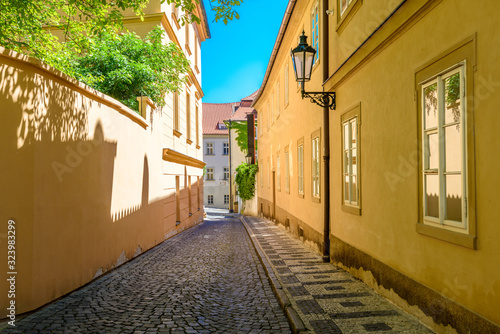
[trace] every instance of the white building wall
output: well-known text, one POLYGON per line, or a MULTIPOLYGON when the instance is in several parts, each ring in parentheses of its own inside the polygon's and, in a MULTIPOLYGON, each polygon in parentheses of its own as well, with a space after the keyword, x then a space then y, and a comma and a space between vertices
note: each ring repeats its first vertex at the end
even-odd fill
POLYGON ((229 155, 223 155, 223 144, 229 142, 228 135, 203 135, 203 160, 206 164, 206 171, 209 168, 214 168, 214 180, 207 180, 207 172, 204 176, 205 181, 204 186, 204 206, 209 207, 228 209, 229 207, 229 203, 224 203, 224 195, 229 195, 229 179, 224 179, 224 167, 229 167, 229 155), (207 155, 207 143, 213 143, 214 147, 214 155, 207 155), (208 195, 213 195, 215 203, 208 205, 208 195))

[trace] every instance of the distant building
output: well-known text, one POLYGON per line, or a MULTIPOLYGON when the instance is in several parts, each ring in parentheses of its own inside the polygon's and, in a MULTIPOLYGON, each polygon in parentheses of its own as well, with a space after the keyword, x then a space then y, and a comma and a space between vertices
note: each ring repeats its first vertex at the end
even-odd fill
POLYGON ((204 204, 208 207, 222 208, 234 210, 233 205, 238 199, 235 189, 234 182, 235 169, 245 160, 246 153, 242 152, 236 142, 236 131, 233 129, 230 137, 227 124, 231 122, 246 122, 246 113, 257 113, 254 109, 250 107, 257 92, 256 92, 238 102, 217 104, 219 103, 203 103, 203 157, 206 164, 204 191, 204 204))

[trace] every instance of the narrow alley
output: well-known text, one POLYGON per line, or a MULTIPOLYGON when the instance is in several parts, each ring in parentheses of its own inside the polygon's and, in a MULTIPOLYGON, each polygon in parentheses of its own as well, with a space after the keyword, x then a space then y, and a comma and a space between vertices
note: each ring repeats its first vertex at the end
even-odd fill
POLYGON ((5 333, 290 333, 292 327, 295 332, 312 333, 367 333, 380 331, 395 333, 432 333, 427 328, 347 273, 330 264, 323 263, 320 256, 271 222, 255 217, 237 217, 228 215, 225 210, 209 209, 205 222, 166 241, 162 244, 76 291, 18 321, 15 328, 4 328, 5 333), (288 305, 298 317, 288 322, 279 303, 288 305), (272 290, 282 290, 278 302, 272 290))

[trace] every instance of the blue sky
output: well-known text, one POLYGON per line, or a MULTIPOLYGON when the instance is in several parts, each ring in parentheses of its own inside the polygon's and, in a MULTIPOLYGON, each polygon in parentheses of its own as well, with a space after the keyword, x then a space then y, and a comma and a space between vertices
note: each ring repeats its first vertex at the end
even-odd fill
POLYGON ((289 0, 245 0, 237 10, 240 15, 240 19, 231 21, 226 25, 220 21, 215 23, 209 0, 203 0, 206 8, 211 36, 211 38, 202 43, 202 88, 205 94, 202 102, 219 103, 235 102, 259 89, 263 79, 267 66, 287 4, 289 0))

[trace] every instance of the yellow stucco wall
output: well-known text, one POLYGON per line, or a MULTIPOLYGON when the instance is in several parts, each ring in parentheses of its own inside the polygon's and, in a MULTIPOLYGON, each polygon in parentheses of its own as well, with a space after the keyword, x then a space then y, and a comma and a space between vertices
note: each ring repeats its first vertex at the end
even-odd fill
MULTIPOLYGON (((276 206, 283 209, 309 226, 318 233, 323 234, 323 204, 312 199, 312 189, 311 171, 312 166, 311 149, 311 135, 322 128, 322 109, 306 100, 301 100, 300 91, 294 77, 293 65, 290 56, 290 49, 296 46, 300 35, 304 29, 311 40, 310 33, 311 20, 310 15, 300 14, 310 12, 314 1, 299 1, 294 12, 266 84, 259 98, 254 107, 258 112, 259 125, 257 130, 259 146, 258 158, 259 170, 257 182, 258 197, 272 203, 273 198, 272 189, 272 182, 268 182, 268 168, 268 159, 273 172, 277 169, 276 158, 279 151, 281 170, 281 191, 276 191, 276 206), (299 197, 297 175, 297 143, 302 137, 304 141, 304 197, 299 197), (290 190, 287 194, 285 187, 285 150, 288 146, 290 156, 290 190), (285 105, 285 67, 288 63, 288 77, 289 101, 285 105), (269 130, 267 124, 267 118, 272 104, 275 117, 271 117, 269 130), (279 117, 277 112, 276 101, 278 86, 279 81, 279 117), (259 179, 263 177, 263 188, 259 179)), ((311 81, 306 84, 306 90, 322 90, 322 70, 319 62, 314 67, 311 81)), ((323 175, 323 165, 319 175, 323 175)), ((323 184, 320 192, 323 194, 323 184)))
MULTIPOLYGON (((332 234, 343 241, 496 324, 500 324, 500 278, 499 215, 495 203, 499 196, 498 190, 500 161, 496 155, 500 143, 496 131, 500 123, 497 110, 500 103, 500 68, 498 55, 500 51, 500 33, 497 14, 500 10, 500 4, 495 1, 486 1, 476 6, 465 0, 422 1, 417 0, 408 2, 384 26, 395 30, 400 29, 401 16, 424 12, 407 20, 410 24, 388 42, 379 36, 385 33, 379 30, 357 53, 359 58, 354 57, 324 86, 337 93, 337 110, 331 114, 331 186, 332 234), (413 159, 419 151, 415 75, 420 67, 467 38, 475 35, 477 63, 473 73, 473 91, 467 93, 467 99, 474 106, 467 111, 474 114, 473 124, 469 124, 475 144, 475 173, 468 178, 475 178, 477 237, 477 249, 471 249, 415 232, 419 213, 418 166, 413 159), (362 213, 359 217, 341 210, 341 114, 361 102, 361 171, 362 213), (399 176, 396 182, 387 177, 388 173, 399 176)), ((330 48, 330 73, 334 73, 364 39, 355 39, 375 30, 377 13, 389 12, 400 2, 372 1, 359 1, 362 3, 341 32, 332 34, 330 48)))
MULTIPOLYGON (((3 49, 0 60, 1 137, 2 183, 0 216, 4 222, 0 228, 0 247, 5 253, 0 258, 2 267, 7 268, 7 219, 13 219, 16 224, 16 314, 33 310, 85 284, 94 278, 153 247, 169 237, 202 220, 203 210, 203 186, 200 180, 200 205, 197 201, 197 178, 202 179, 202 169, 164 161, 162 157, 162 149, 168 147, 200 160, 202 152, 187 144, 185 136, 173 140, 171 108, 147 110, 147 120, 115 100, 64 76, 36 61, 3 49), (176 226, 175 201, 176 177, 179 177, 180 224, 176 226), (191 175, 191 208, 188 208, 188 179, 191 175)), ((7 306, 10 301, 5 293, 0 298, 0 318, 6 317, 7 306)), ((5 269, 1 275, 0 291, 8 291, 5 269)))

